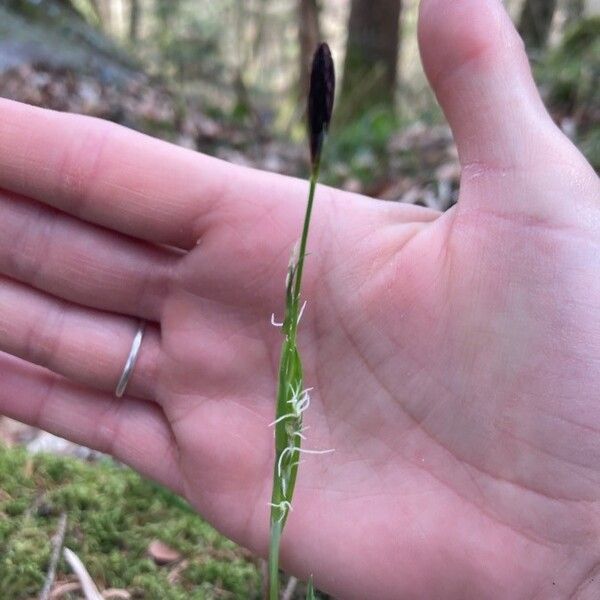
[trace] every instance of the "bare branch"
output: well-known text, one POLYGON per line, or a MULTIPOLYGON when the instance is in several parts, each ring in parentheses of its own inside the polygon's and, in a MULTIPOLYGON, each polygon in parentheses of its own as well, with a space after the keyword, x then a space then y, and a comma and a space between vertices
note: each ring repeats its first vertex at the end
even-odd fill
POLYGON ((67 522, 67 514, 63 512, 60 516, 57 530, 52 539, 52 553, 44 585, 39 597, 39 600, 49 600, 53 584, 55 579, 57 567, 59 561, 66 532, 67 522))

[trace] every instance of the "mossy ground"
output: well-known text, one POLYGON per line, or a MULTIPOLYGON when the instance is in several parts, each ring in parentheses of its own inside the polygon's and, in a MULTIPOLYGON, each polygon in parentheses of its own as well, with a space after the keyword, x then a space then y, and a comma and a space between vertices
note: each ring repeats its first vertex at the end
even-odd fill
MULTIPOLYGON (((100 588, 125 588, 136 598, 164 600, 245 599, 259 598, 260 578, 256 563, 249 554, 221 536, 201 519, 179 498, 133 473, 108 461, 91 464, 74 459, 45 455, 31 456, 21 449, 7 449, 0 446, 0 599, 23 600, 37 597, 43 585, 51 550, 51 539, 56 530, 59 517, 63 510, 69 516, 65 545, 77 553, 100 588), (158 539, 180 552, 186 565, 171 583, 174 566, 157 566, 147 553, 149 544, 158 539)), ((62 559, 59 565, 58 578, 71 573, 62 559)))

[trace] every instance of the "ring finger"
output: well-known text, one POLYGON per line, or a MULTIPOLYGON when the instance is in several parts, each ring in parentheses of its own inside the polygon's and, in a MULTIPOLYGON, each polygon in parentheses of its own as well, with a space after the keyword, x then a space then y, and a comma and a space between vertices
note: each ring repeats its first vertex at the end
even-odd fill
MULTIPOLYGON (((0 276, 0 350, 49 369, 72 380, 113 394, 128 357, 137 328, 137 322, 130 318, 83 307, 58 299, 6 278, 0 276)), ((127 389, 127 395, 154 401, 160 349, 160 334, 157 325, 147 325, 137 363, 127 389)))

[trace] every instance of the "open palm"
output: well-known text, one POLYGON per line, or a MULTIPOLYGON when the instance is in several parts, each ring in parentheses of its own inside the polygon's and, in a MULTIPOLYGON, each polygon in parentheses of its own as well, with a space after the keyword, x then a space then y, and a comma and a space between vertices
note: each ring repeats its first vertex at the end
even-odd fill
MULTIPOLYGON (((318 586, 342 598, 596 598, 600 592, 600 266, 600 190, 595 173, 550 121, 534 88, 521 45, 504 11, 496 0, 423 1, 420 33, 425 67, 455 133, 463 168, 460 204, 446 213, 373 201, 322 187, 318 189, 303 294, 308 303, 299 335, 308 385, 314 387, 305 448, 335 450, 334 454, 305 457, 283 545, 283 564, 301 577, 313 572, 318 586)), ((0 278, 0 412, 108 452, 185 496, 219 530, 260 554, 267 550, 273 447, 274 394, 281 335, 270 323, 271 314, 282 316, 285 269, 301 225, 307 183, 239 168, 88 118, 56 114, 2 100, 0 110, 0 278), (149 321, 140 359, 124 400, 111 397, 135 332, 136 318, 149 321)))

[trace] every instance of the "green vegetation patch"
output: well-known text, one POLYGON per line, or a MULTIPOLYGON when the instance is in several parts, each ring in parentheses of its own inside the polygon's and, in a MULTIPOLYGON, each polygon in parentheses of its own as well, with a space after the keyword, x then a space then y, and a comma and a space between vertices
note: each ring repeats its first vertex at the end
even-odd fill
MULTIPOLYGON (((257 567, 249 553, 221 536, 177 497, 133 473, 108 461, 91 464, 68 458, 44 455, 32 456, 20 449, 6 449, 0 446, 0 597, 21 600, 37 596, 42 588, 51 552, 51 539, 56 530, 60 513, 67 512, 68 522, 65 544, 80 557, 100 589, 125 588, 136 598, 173 600, 196 599, 246 599, 259 598, 260 578, 257 567), (181 561, 165 566, 158 566, 148 553, 149 545, 158 539, 180 553, 181 561)), ((60 560, 57 580, 71 573, 68 566, 60 560)))
POLYGON ((560 45, 551 52, 536 68, 537 78, 543 89, 550 108, 558 118, 568 115, 577 121, 577 135, 575 140, 595 169, 600 171, 600 15, 580 21, 566 33, 560 45))

